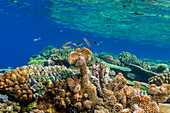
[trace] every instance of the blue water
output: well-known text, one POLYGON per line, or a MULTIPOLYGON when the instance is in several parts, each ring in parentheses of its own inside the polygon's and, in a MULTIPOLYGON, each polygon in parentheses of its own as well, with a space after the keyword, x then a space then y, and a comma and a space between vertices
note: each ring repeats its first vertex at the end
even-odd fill
MULTIPOLYGON (((145 29, 145 28, 132 29, 122 28, 116 31, 115 30, 115 34, 121 34, 123 35, 118 35, 114 37, 114 30, 112 36, 113 37, 103 36, 104 32, 101 34, 97 34, 97 32, 88 31, 88 27, 86 26, 81 26, 81 29, 76 29, 71 25, 75 25, 74 23, 64 24, 63 23, 61 18, 56 21, 48 15, 52 14, 50 8, 53 4, 49 1, 43 2, 43 0, 16 0, 14 3, 14 0, 0 0, 0 53, 1 51, 0 58, 0 68, 14 67, 22 66, 27 64, 29 59, 32 55, 39 54, 39 52, 43 50, 43 48, 49 45, 52 45, 58 48, 61 48, 62 44, 66 42, 71 41, 76 43, 83 42, 83 46, 89 48, 93 52, 97 51, 98 52, 109 52, 114 54, 118 54, 124 51, 126 51, 136 55, 137 57, 141 58, 145 57, 146 58, 158 59, 169 60, 170 58, 170 45, 169 47, 170 39, 170 34, 166 31, 170 31, 170 27, 159 29, 161 33, 162 38, 155 37, 152 35, 152 40, 146 40, 146 39, 151 37, 148 35, 143 36, 145 40, 143 40, 137 41, 140 37, 136 33, 145 29), (83 38, 87 38, 91 44, 90 48, 85 44, 83 38), (38 37, 42 37, 40 41, 34 42, 33 40, 38 37), (94 44, 95 41, 99 42, 102 41, 102 44, 98 45, 94 44), (136 38, 129 38, 132 34, 136 34, 136 38), (84 32, 82 29, 84 27, 84 32), (156 42, 153 41, 156 40, 156 42)), ((170 20, 166 19, 159 22, 156 18, 155 22, 159 23, 160 25, 166 23, 170 22, 170 20)), ((128 22, 124 22, 125 25, 130 23, 128 22)), ((150 32, 154 32, 153 28, 150 32)), ((69 5, 67 2, 64 4, 69 5)), ((135 18, 138 20, 140 17, 135 18)), ((106 35, 108 34, 106 31, 106 35)), ((167 12, 164 13, 168 14, 167 12)))

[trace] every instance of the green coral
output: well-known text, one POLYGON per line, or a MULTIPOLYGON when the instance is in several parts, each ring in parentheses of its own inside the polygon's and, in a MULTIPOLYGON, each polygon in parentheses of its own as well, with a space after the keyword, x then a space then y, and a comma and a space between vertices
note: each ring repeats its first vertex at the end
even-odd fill
POLYGON ((35 60, 46 60, 46 58, 42 56, 38 55, 34 55, 28 59, 30 60, 28 61, 35 60))
POLYGON ((34 108, 36 107, 37 103, 37 101, 34 101, 30 103, 23 106, 22 107, 21 111, 23 112, 30 111, 34 108))
POLYGON ((146 91, 147 94, 150 95, 149 90, 147 87, 143 86, 141 86, 140 89, 144 91, 146 91))
POLYGON ((32 109, 36 107, 37 103, 37 101, 32 101, 34 102, 29 103, 27 107, 27 111, 31 111, 32 109))
POLYGON ((63 65, 64 66, 46 66, 44 67, 40 65, 29 65, 28 67, 27 65, 27 70, 33 69, 31 70, 37 70, 34 72, 30 73, 30 77, 31 76, 27 81, 28 84, 30 84, 30 89, 34 90, 33 91, 33 98, 38 99, 43 97, 45 90, 45 86, 41 83, 45 82, 45 83, 49 80, 51 80, 54 84, 57 79, 60 80, 68 78, 66 77, 71 77, 75 74, 74 73, 72 70, 68 69, 63 65))
POLYGON ((44 66, 44 61, 46 60, 30 60, 32 61, 28 62, 28 65, 34 64, 34 65, 38 64, 39 65, 44 66))

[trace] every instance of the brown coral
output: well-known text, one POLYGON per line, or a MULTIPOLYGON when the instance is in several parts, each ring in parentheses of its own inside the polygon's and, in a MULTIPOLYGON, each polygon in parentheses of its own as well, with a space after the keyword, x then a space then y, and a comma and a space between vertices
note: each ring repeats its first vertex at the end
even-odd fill
POLYGON ((159 113, 159 108, 156 102, 151 102, 151 98, 149 96, 143 95, 145 96, 141 96, 137 95, 139 96, 133 96, 131 101, 131 105, 132 105, 136 104, 146 112, 150 112, 159 113))
POLYGON ((0 79, 0 87, 3 88, 11 94, 16 95, 17 97, 17 99, 25 101, 29 99, 32 99, 32 95, 33 95, 32 91, 31 91, 29 86, 26 82, 27 79, 29 75, 27 72, 27 70, 22 67, 18 68, 20 69, 16 68, 18 69, 13 69, 11 72, 7 71, 6 70, 3 76, 1 74, 0 79))
POLYGON ((163 83, 168 84, 170 84, 170 71, 169 73, 165 73, 155 76, 152 77, 148 79, 148 83, 151 84, 156 84, 157 86, 161 86, 163 83))
POLYGON ((170 84, 162 84, 159 90, 158 88, 157 88, 155 84, 152 84, 149 89, 149 92, 152 94, 154 94, 153 99, 155 101, 158 103, 163 103, 164 102, 169 98, 170 94, 170 89, 169 91, 170 87, 170 84))

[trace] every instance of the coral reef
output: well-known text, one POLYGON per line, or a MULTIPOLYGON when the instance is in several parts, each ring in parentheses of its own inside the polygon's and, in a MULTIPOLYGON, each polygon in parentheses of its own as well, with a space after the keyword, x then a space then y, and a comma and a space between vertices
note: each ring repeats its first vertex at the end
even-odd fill
POLYGON ((28 59, 30 60, 28 61, 37 60, 46 60, 46 58, 40 55, 34 55, 28 59))
POLYGON ((168 73, 163 73, 156 76, 154 76, 148 79, 148 83, 151 84, 157 84, 155 85, 160 86, 165 83, 168 84, 170 84, 170 72, 168 73))
POLYGON ((112 57, 114 56, 110 55, 100 55, 99 57, 106 62, 112 64, 119 66, 122 66, 122 63, 119 61, 120 60, 112 57))
POLYGON ((47 60, 30 60, 32 61, 28 62, 28 65, 32 65, 32 64, 36 65, 37 64, 43 66, 44 66, 44 62, 47 60))
MULTIPOLYGON (((25 112, 29 111, 31 113, 41 112, 50 113, 75 113, 79 112, 86 113, 128 113, 132 112, 137 113, 159 113, 160 111, 158 104, 164 102, 169 98, 170 92, 170 84, 162 84, 159 89, 155 84, 151 84, 149 89, 149 93, 144 92, 149 85, 135 81, 131 83, 127 80, 125 78, 122 73, 118 73, 114 78, 110 78, 109 74, 110 72, 110 68, 103 61, 98 64, 93 63, 92 70, 92 75, 86 63, 91 61, 92 53, 89 49, 85 48, 79 48, 75 51, 73 51, 69 54, 68 61, 70 65, 75 65, 76 69, 75 70, 79 69, 79 73, 74 73, 72 69, 68 69, 67 67, 63 66, 50 66, 34 65, 34 64, 14 69, 11 71, 5 71, 4 75, 0 74, 0 89, 10 95, 14 96, 21 104, 22 110, 21 112, 25 112), (150 96, 146 94, 153 94, 150 96)), ((13 110, 17 109, 19 113, 20 107, 9 107, 13 110)), ((7 108, 4 102, 2 106, 4 106, 7 108)))
POLYGON ((107 66, 114 70, 118 70, 120 73, 120 71, 125 72, 131 72, 133 70, 131 68, 123 66, 119 66, 112 64, 106 63, 105 61, 106 66, 107 66))
MULTIPOLYGON (((41 64, 43 66, 47 66, 51 65, 52 66, 57 65, 61 65, 59 66, 63 65, 67 67, 70 67, 70 65, 68 61, 69 56, 70 52, 74 51, 74 47, 73 49, 60 49, 52 50, 53 46, 47 46, 41 53, 40 51, 40 55, 34 55, 31 57, 30 57, 28 65, 33 64, 41 64)), ((87 66, 92 66, 94 64, 100 64, 98 63, 102 62, 102 60, 96 56, 94 55, 91 56, 91 61, 87 61, 87 66)))
POLYGON ((139 66, 145 69, 150 70, 150 65, 149 65, 146 63, 139 60, 138 60, 136 56, 127 52, 123 52, 119 54, 118 58, 122 64, 123 63, 126 67, 127 66, 130 64, 134 64, 139 66))
POLYGON ((8 100, 6 103, 0 103, 0 113, 16 113, 20 112, 20 108, 19 103, 13 102, 8 100))
POLYGON ((135 77, 135 80, 146 82, 147 82, 149 78, 153 76, 157 76, 159 74, 154 72, 153 72, 149 70, 143 68, 137 65, 133 64, 129 64, 129 65, 132 69, 131 73, 133 73, 137 75, 139 75, 135 77))
POLYGON ((151 84, 150 88, 149 89, 149 93, 153 94, 153 100, 158 103, 162 103, 166 101, 166 99, 167 101, 170 96, 170 84, 162 84, 160 88, 158 89, 155 84, 151 84))
POLYGON ((32 109, 36 108, 37 104, 37 101, 32 101, 34 102, 29 102, 31 103, 24 105, 26 104, 22 105, 21 106, 21 112, 24 112, 34 110, 32 109))
POLYGON ((0 79, 0 87, 11 94, 15 95, 15 98, 22 100, 31 100, 32 98, 33 93, 30 89, 29 84, 26 83, 27 79, 28 81, 29 76, 29 72, 25 69, 24 70, 21 66, 20 68, 15 69, 10 72, 9 71, 5 71, 3 77, 1 74, 0 79))
POLYGON ((55 47, 50 45, 46 47, 42 50, 44 51, 39 52, 41 53, 39 54, 47 60, 51 57, 51 55, 55 53, 54 49, 53 51, 52 49, 55 47))
POLYGON ((64 66, 49 66, 43 67, 40 65, 28 65, 30 66, 25 66, 12 70, 11 72, 5 71, 4 75, 0 75, 0 88, 4 89, 6 91, 15 96, 15 98, 20 100, 23 101, 28 101, 32 99, 32 98, 37 99, 43 97, 45 89, 44 85, 43 87, 43 82, 51 81, 55 83, 56 80, 59 79, 65 79, 74 75, 73 71, 68 69, 64 66))
POLYGON ((68 61, 69 55, 69 53, 73 51, 75 49, 59 49, 55 50, 55 53, 51 54, 51 55, 48 60, 48 61, 45 62, 46 66, 51 65, 65 65, 67 67, 71 66, 70 65, 68 61))
POLYGON ((168 65, 166 64, 158 64, 155 66, 151 66, 151 70, 154 72, 161 73, 170 71, 169 70, 168 65))
POLYGON ((170 113, 170 104, 160 104, 162 103, 159 104, 160 112, 158 113, 170 113))

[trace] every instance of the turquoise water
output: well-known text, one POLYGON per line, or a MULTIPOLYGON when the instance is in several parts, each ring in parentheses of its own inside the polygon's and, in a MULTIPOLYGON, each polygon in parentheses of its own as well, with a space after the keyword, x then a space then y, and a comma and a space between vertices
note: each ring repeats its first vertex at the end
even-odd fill
POLYGON ((66 25, 67 28, 78 29, 76 30, 85 31, 90 33, 94 33, 97 36, 101 36, 106 38, 110 38, 114 40, 116 38, 120 38, 123 40, 132 40, 139 43, 145 44, 149 44, 159 46, 168 46, 169 48, 170 42, 170 1, 164 0, 149 1, 137 0, 51 0, 53 4, 52 4, 50 17, 56 22, 66 25))
POLYGON ((75 43, 83 42, 83 46, 88 48, 94 53, 96 50, 98 53, 103 52, 112 53, 117 55, 122 52, 126 51, 136 55, 139 58, 147 58, 169 60, 170 58, 170 8, 170 1, 166 0, 94 0, 0 0, 0 33, 2 38, 0 38, 0 50, 2 54, 0 61, 1 63, 0 68, 15 67, 24 65, 28 63, 28 59, 33 55, 37 54, 49 45, 53 45, 53 46, 58 48, 62 48, 62 44, 66 42, 71 41, 75 43), (91 45, 90 49, 87 45, 82 38, 87 38, 91 45), (41 37, 41 41, 34 42, 33 40, 40 37, 41 37), (93 42, 103 42, 98 46, 93 42))

